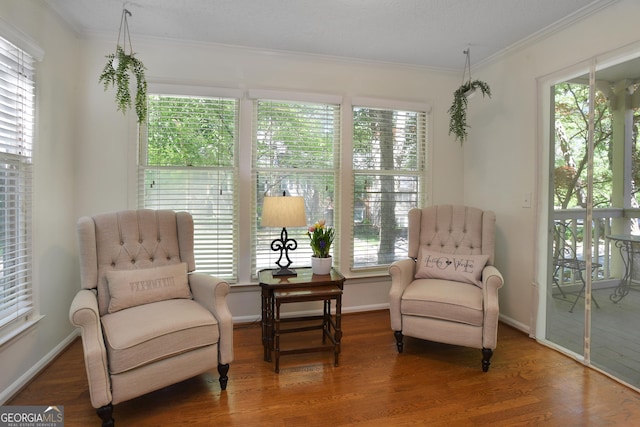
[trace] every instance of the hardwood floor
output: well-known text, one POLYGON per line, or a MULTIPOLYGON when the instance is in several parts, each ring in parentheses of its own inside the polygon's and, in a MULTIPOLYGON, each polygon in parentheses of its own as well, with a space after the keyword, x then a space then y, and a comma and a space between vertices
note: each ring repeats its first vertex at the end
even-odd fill
MULTIPOLYGON (((513 328, 500 323, 498 343, 489 373, 481 372, 481 351, 406 338, 404 353, 398 355, 390 326, 388 310, 343 315, 343 342, 339 367, 333 367, 333 353, 318 353, 281 357, 280 375, 273 372, 273 363, 263 362, 260 326, 256 324, 238 326, 235 331, 235 360, 230 366, 228 390, 221 392, 215 371, 115 406, 116 426, 180 426, 186 424, 201 426, 413 426, 418 425, 441 426, 629 426, 640 419, 640 395, 635 392, 555 351, 541 345, 513 328)), ((64 405, 65 426, 98 426, 100 422, 91 406, 82 356, 82 347, 79 338, 31 383, 7 404, 14 405, 64 405)))

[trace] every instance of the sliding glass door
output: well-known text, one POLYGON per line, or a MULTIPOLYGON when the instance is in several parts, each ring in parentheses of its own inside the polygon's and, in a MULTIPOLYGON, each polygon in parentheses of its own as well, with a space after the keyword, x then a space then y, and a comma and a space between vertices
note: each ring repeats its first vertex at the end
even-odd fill
POLYGON ((584 72, 553 83, 550 88, 550 103, 548 125, 549 182, 547 232, 547 275, 544 310, 545 316, 545 339, 584 362, 635 387, 640 387, 640 340, 637 330, 640 319, 640 256, 639 202, 640 176, 640 148, 638 144, 638 127, 640 123, 640 59, 628 59, 616 64, 598 65, 596 61, 584 72))

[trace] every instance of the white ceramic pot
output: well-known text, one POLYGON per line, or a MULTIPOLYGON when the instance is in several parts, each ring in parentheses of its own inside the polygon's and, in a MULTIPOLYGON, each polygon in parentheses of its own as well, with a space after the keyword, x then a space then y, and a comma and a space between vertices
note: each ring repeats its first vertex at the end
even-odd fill
POLYGON ((332 266, 332 257, 330 256, 326 258, 320 258, 311 256, 312 270, 313 274, 320 275, 325 275, 329 274, 332 266))

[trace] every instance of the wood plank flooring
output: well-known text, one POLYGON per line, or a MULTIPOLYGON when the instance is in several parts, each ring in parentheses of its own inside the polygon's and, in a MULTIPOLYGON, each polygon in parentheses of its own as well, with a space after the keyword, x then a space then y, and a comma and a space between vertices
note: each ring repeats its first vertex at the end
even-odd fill
MULTIPOLYGON (((217 373, 211 372, 115 406, 114 417, 118 426, 181 426, 186 424, 198 426, 437 426, 631 426, 640 419, 640 394, 534 341, 521 332, 500 323, 498 343, 489 373, 481 372, 481 351, 406 338, 404 354, 398 354, 390 327, 388 310, 343 315, 344 335, 339 367, 334 367, 332 353, 319 353, 282 357, 280 374, 273 373, 274 364, 262 361, 261 331, 258 324, 236 326, 235 334, 235 360, 230 366, 228 390, 220 392, 217 373)), ((99 426, 99 420, 90 404, 80 340, 76 340, 31 383, 7 404, 14 405, 64 405, 65 426, 99 426)), ((308 338, 301 333, 300 337, 288 336, 287 340, 308 338)))

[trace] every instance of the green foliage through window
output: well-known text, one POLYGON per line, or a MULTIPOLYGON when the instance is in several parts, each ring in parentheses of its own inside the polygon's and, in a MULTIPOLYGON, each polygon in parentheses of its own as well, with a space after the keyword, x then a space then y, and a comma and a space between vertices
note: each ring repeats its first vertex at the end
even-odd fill
POLYGON ((426 113, 361 107, 353 107, 354 136, 353 171, 354 175, 353 248, 352 264, 356 268, 372 267, 387 265, 396 260, 407 257, 407 220, 408 212, 411 208, 420 206, 421 200, 420 192, 423 187, 424 157, 426 138, 426 113))
MULTIPOLYGON (((588 119, 589 105, 589 85, 574 83, 563 83, 555 86, 555 137, 554 204, 558 209, 579 208, 586 208, 588 119)), ((608 101, 601 92, 597 90, 594 102, 595 109, 594 132, 594 184, 593 203, 594 207, 611 207, 612 189, 612 117, 608 101)))
POLYGON ((237 100, 213 98, 186 97, 151 95, 149 99, 148 150, 147 165, 164 166, 201 166, 228 167, 233 166, 235 145, 237 100))

